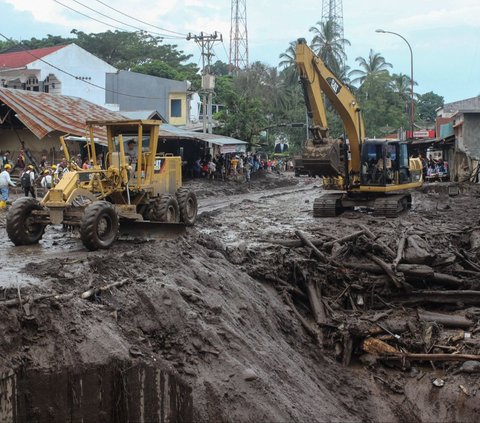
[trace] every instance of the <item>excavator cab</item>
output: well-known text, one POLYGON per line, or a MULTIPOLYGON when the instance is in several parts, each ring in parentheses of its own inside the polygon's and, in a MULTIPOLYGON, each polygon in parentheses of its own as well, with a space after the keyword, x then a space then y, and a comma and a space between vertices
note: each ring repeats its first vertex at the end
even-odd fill
POLYGON ((366 186, 376 186, 381 187, 402 185, 420 181, 421 177, 420 169, 417 169, 415 159, 410 159, 408 153, 408 148, 407 143, 396 140, 391 141, 385 140, 367 140, 362 144, 361 155, 361 185, 366 186))

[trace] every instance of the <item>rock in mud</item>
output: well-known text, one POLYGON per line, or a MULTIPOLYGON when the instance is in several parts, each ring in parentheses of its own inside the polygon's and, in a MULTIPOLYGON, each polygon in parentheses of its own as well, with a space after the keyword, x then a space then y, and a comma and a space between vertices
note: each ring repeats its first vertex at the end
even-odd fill
POLYGON ((253 381, 257 379, 258 379, 258 375, 256 373, 253 369, 248 368, 247 370, 246 368, 242 374, 243 379, 246 381, 253 381))

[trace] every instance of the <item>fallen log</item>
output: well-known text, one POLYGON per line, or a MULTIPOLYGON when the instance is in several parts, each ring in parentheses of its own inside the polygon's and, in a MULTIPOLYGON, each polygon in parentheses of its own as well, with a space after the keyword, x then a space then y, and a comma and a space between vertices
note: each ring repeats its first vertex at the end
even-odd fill
POLYGON ((428 290, 417 290, 405 295, 392 297, 390 298, 403 304, 422 304, 426 303, 443 304, 454 304, 459 303, 476 305, 480 303, 480 291, 468 290, 450 290, 446 291, 428 290))
MULTIPOLYGON (((415 279, 433 282, 450 287, 459 287, 463 285, 462 279, 451 275, 435 272, 434 269, 426 265, 404 264, 399 264, 397 267, 397 271, 404 274, 409 279, 415 279)), ((375 274, 385 274, 384 270, 380 265, 371 263, 347 263, 342 263, 342 267, 359 271, 364 271, 375 274)))
POLYGON ((338 267, 341 267, 341 264, 330 257, 328 257, 321 251, 311 243, 311 242, 302 231, 297 230, 295 233, 301 240, 305 246, 309 247, 312 251, 315 256, 316 257, 321 261, 327 264, 332 264, 338 267))
POLYGON ((286 292, 283 295, 284 300, 291 309, 292 311, 297 317, 306 331, 315 339, 318 346, 323 350, 323 335, 322 331, 312 326, 299 312, 293 303, 290 297, 286 292))
POLYGON ((310 279, 306 283, 306 288, 312 312, 315 318, 316 323, 320 326, 327 322, 326 315, 320 291, 317 288, 316 284, 317 283, 310 279))
POLYGON ((367 253, 367 257, 371 260, 375 262, 387 275, 397 288, 402 288, 404 285, 401 280, 397 277, 393 271, 389 266, 389 265, 379 258, 370 253, 367 253))
POLYGON ((418 316, 421 321, 434 322, 441 324, 445 327, 454 328, 458 328, 467 329, 474 325, 474 322, 468 319, 462 315, 454 315, 432 312, 421 310, 417 310, 418 316))
POLYGON ((373 240, 389 255, 391 259, 395 258, 396 254, 393 250, 384 243, 378 239, 378 236, 377 236, 372 232, 370 230, 366 225, 360 224, 359 226, 365 233, 369 238, 373 240))
POLYGON ((433 354, 411 353, 405 353, 400 352, 396 353, 388 353, 381 356, 381 359, 388 360, 399 360, 422 361, 470 361, 468 360, 479 361, 480 359, 480 355, 466 354, 451 354, 441 353, 433 354))
POLYGON ((131 281, 131 279, 123 279, 123 280, 112 283, 101 287, 93 288, 90 289, 82 293, 81 296, 82 299, 87 299, 102 292, 110 289, 114 287, 119 287, 131 281))
MULTIPOLYGON (((332 248, 335 243, 341 244, 355 239, 364 234, 365 234, 364 230, 362 230, 353 233, 344 237, 331 241, 324 243, 323 246, 326 250, 332 248)), ((316 244, 312 241, 312 243, 316 244)))
POLYGON ((395 270, 402 259, 407 237, 408 235, 408 230, 404 230, 404 231, 398 245, 397 250, 397 254, 393 262, 393 267, 395 270))
POLYGON ((11 306, 22 305, 22 302, 35 302, 41 301, 47 299, 64 300, 73 298, 75 294, 74 293, 64 294, 50 293, 52 294, 44 294, 32 297, 26 297, 22 300, 21 298, 17 298, 3 301, 0 301, 0 305, 7 306, 11 306))
MULTIPOLYGON (((309 240, 314 246, 323 248, 328 249, 332 248, 335 243, 341 244, 355 239, 364 234, 363 230, 348 235, 341 238, 326 242, 324 239, 314 238, 309 240)), ((283 246, 291 248, 298 248, 304 246, 304 243, 300 240, 295 240, 267 239, 263 239, 258 241, 264 243, 271 243, 271 244, 283 246)), ((330 236, 328 238, 332 239, 334 237, 330 236)))

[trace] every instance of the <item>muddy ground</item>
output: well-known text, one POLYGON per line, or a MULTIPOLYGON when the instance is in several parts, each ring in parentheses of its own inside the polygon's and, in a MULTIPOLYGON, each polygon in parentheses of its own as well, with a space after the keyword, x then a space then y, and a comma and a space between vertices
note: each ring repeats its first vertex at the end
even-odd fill
MULTIPOLYGON (((449 196, 446 186, 431 187, 415 192, 412 212, 390 222, 367 213, 349 212, 339 218, 313 219, 312 200, 320 193, 320 180, 287 175, 266 175, 249 184, 217 181, 196 181, 188 183, 199 194, 200 218, 185 236, 175 240, 151 242, 118 242, 110 251, 86 252, 77 236, 51 227, 38 246, 14 247, 5 236, 5 214, 0 214, 0 282, 3 301, 19 301, 14 307, 0 303, 0 412, 15 421, 168 421, 286 421, 473 422, 479 420, 478 375, 454 373, 460 364, 415 363, 408 367, 384 363, 364 364, 355 356, 348 367, 342 366, 331 349, 320 349, 265 274, 289 281, 288 268, 293 256, 307 254, 305 249, 296 251, 265 241, 293 239, 295 229, 314 237, 319 234, 336 239, 357 230, 360 223, 380 232, 384 243, 397 243, 399 225, 410 223, 430 230, 432 238, 443 231, 460 231, 468 224, 477 224, 480 201, 477 189, 463 188, 458 196, 449 196), (100 287, 120 281, 120 286, 97 292, 86 300, 79 295, 93 287, 100 287), (445 384, 440 388, 431 383, 440 378, 445 384)), ((307 308, 298 307, 305 320, 312 318, 307 308)), ((447 248, 445 239, 439 236, 439 248, 447 248)))

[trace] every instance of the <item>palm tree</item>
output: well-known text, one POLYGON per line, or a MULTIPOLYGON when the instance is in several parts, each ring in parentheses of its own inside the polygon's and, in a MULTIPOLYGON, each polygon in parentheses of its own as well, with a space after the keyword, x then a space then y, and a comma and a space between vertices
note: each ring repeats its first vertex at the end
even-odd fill
POLYGON ((296 65, 296 49, 297 41, 291 41, 287 50, 283 53, 281 53, 279 57, 281 60, 279 63, 279 68, 283 68, 281 73, 285 81, 286 85, 295 85, 298 79, 298 75, 296 65))
POLYGON ((295 67, 296 51, 296 46, 297 42, 295 41, 291 41, 293 42, 290 42, 289 46, 285 52, 280 54, 279 57, 281 60, 279 63, 279 67, 282 68, 286 68, 295 67))
MULTIPOLYGON (((403 100, 409 100, 411 93, 411 79, 409 76, 399 73, 401 74, 394 74, 390 77, 392 78, 391 86, 394 92, 398 93, 403 100)), ((417 84, 414 80, 414 85, 418 85, 417 84)))
POLYGON ((358 57, 355 59, 358 64, 360 68, 352 71, 348 74, 350 78, 354 77, 351 81, 352 84, 359 83, 361 86, 368 76, 373 76, 381 74, 389 74, 388 68, 394 67, 390 63, 386 62, 384 57, 379 53, 375 53, 371 48, 367 59, 362 57, 358 57))
POLYGON ((311 47, 327 66, 336 74, 339 72, 347 58, 344 48, 346 45, 350 45, 349 41, 341 37, 341 30, 339 25, 333 20, 327 20, 325 21, 320 21, 315 24, 318 26, 313 26, 308 30, 315 34, 312 40, 311 47))

